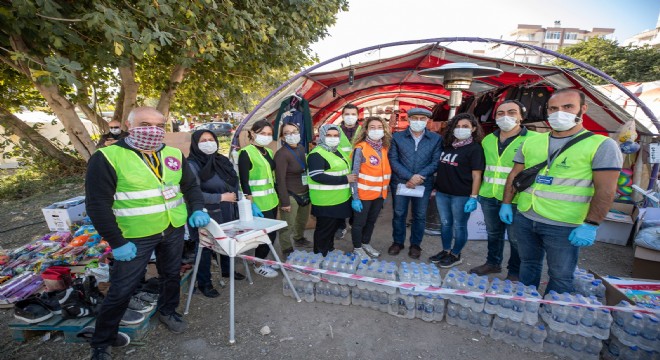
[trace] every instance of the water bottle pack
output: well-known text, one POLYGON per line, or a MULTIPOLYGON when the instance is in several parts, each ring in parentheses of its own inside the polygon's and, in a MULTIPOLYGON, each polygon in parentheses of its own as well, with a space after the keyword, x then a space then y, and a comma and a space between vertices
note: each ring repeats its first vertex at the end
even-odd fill
POLYGON ((602 342, 599 338, 581 336, 553 330, 552 328, 547 328, 547 336, 543 345, 544 351, 552 353, 560 357, 564 357, 575 360, 598 360, 602 347, 602 342))
MULTIPOLYGON (((629 347, 635 346, 642 350, 651 351, 656 353, 660 352, 660 324, 658 318, 652 315, 646 314, 618 311, 614 313, 614 320, 611 330, 612 337, 617 339, 622 344, 629 347)), ((632 305, 627 302, 623 301, 617 305, 620 307, 631 307, 632 305)))
POLYGON ((613 336, 609 340, 604 343, 602 354, 602 358, 605 360, 655 360, 660 359, 658 352, 651 351, 642 349, 636 346, 627 346, 620 342, 617 338, 613 336))
MULTIPOLYGON (((540 312, 542 318, 552 330, 559 332, 566 332, 573 335, 576 334, 595 337, 599 339, 604 340, 609 337, 612 321, 612 317, 609 310, 605 309, 596 309, 579 306, 570 306, 555 304, 545 304, 540 312)), ((579 303, 586 305, 591 304, 598 305, 601 303, 593 296, 587 298, 579 294, 575 295, 571 295, 567 293, 559 294, 551 290, 544 298, 555 301, 563 301, 579 303)))
POLYGON ((605 296, 606 288, 601 279, 595 279, 594 275, 590 273, 583 269, 576 267, 574 274, 574 279, 573 283, 575 291, 575 293, 580 294, 587 297, 595 296, 597 300, 601 302, 601 303, 605 302, 605 296))
POLYGON ((493 315, 492 325, 490 329, 490 336, 496 340, 501 340, 507 343, 530 349, 536 352, 542 352, 545 339, 548 333, 545 326, 541 324, 531 325, 524 323, 501 317, 497 315, 493 315))
POLYGON ((491 328, 490 328, 493 315, 481 311, 476 311, 471 308, 461 306, 458 304, 450 301, 447 305, 447 309, 446 320, 448 324, 457 326, 461 328, 477 331, 483 335, 489 335, 491 328))

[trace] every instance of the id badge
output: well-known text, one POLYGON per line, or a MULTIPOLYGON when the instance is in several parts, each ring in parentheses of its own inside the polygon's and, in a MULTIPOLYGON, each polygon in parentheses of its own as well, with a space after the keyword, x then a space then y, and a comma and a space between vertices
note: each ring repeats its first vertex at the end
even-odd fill
POLYGON ((303 174, 301 178, 302 182, 303 187, 308 185, 308 176, 305 174, 303 174))
POLYGON ((536 179, 536 183, 547 185, 551 185, 553 181, 553 177, 551 176, 537 175, 536 179))
POLYGON ((173 198, 176 197, 177 194, 174 188, 172 187, 167 187, 167 186, 161 190, 162 194, 165 200, 168 200, 173 198))

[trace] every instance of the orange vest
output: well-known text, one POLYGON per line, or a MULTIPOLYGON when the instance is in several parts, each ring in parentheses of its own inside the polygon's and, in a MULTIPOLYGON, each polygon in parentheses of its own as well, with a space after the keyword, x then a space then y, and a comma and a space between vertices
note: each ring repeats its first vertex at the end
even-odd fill
POLYGON ((358 195, 361 200, 373 200, 382 196, 383 199, 386 199, 391 176, 391 170, 386 148, 381 149, 382 156, 369 145, 365 142, 359 142, 354 148, 361 148, 365 162, 361 164, 359 172, 357 184, 358 188, 358 195))

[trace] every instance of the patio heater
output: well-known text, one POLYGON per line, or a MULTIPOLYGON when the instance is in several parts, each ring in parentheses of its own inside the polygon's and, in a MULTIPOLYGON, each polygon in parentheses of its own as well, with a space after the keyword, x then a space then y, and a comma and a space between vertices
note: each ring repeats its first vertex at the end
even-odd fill
POLYGON ((419 75, 424 77, 443 78, 443 85, 446 89, 451 91, 449 102, 450 107, 449 120, 455 115, 457 108, 461 105, 462 99, 462 91, 470 88, 473 79, 478 78, 494 76, 499 76, 503 71, 496 68, 480 66, 473 63, 449 63, 436 68, 427 69, 419 71, 419 75))

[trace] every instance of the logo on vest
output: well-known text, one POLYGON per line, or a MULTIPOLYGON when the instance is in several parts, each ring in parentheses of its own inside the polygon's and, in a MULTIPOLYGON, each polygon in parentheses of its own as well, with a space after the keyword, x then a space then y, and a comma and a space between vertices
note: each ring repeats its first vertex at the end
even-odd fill
POLYGON ((566 156, 558 165, 557 163, 557 167, 566 169, 570 168, 570 166, 566 164, 567 158, 566 156))
POLYGON ((379 160, 377 156, 371 155, 369 161, 371 165, 377 165, 379 164, 379 160))
POLYGON ((171 156, 167 156, 169 157, 166 157, 164 162, 165 164, 169 169, 173 171, 177 171, 180 170, 181 166, 181 162, 176 158, 171 156))

